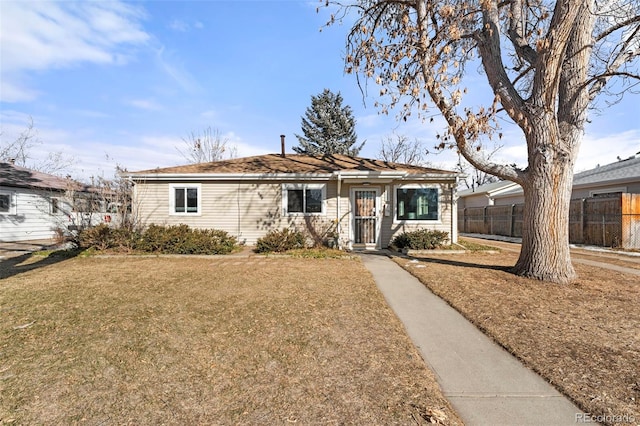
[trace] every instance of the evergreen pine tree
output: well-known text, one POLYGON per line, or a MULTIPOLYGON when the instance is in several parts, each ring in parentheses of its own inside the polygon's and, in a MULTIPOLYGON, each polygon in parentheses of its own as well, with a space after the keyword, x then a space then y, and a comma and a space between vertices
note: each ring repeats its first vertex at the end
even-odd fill
POLYGON ((338 154, 357 156, 365 142, 356 147, 357 137, 355 131, 355 122, 350 106, 342 106, 343 99, 340 94, 335 94, 326 88, 322 93, 316 96, 311 96, 311 106, 307 108, 305 115, 302 119, 302 129, 304 136, 296 134, 300 146, 294 146, 293 150, 298 153, 311 155, 338 154))

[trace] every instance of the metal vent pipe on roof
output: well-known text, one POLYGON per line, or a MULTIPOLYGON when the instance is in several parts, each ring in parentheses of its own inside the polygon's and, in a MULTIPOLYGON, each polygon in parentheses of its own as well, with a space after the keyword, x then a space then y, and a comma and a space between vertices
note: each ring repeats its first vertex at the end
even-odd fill
POLYGON ((280 135, 281 141, 281 157, 285 158, 285 135, 280 135))

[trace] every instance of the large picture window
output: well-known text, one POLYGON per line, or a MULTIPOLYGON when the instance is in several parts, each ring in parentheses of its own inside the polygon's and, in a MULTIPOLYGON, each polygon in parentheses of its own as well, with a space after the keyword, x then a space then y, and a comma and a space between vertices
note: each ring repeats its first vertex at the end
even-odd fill
POLYGON ((171 214, 185 215, 192 214, 199 214, 201 210, 201 190, 200 185, 176 185, 170 185, 171 206, 170 211, 171 214))
POLYGON ((325 185, 321 184, 285 184, 283 187, 283 207, 286 214, 324 214, 325 185))
POLYGON ((438 202, 438 188, 424 188, 400 187, 396 189, 396 214, 397 220, 438 220, 439 209, 438 202))

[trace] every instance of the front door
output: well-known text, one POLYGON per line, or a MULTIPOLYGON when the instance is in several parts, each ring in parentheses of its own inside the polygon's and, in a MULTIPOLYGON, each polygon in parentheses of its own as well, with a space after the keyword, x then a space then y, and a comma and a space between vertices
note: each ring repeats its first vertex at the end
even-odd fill
POLYGON ((379 193, 377 189, 354 189, 353 196, 353 207, 354 216, 353 237, 354 247, 367 248, 376 248, 378 241, 378 203, 379 193))

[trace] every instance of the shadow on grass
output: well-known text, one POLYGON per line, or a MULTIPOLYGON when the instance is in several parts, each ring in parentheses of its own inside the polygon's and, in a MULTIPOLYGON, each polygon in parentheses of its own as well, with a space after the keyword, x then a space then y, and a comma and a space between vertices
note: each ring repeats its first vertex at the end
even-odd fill
POLYGON ((0 260, 0 279, 4 279, 26 272, 64 261, 75 257, 81 253, 81 250, 64 250, 50 253, 48 256, 42 256, 31 253, 25 253, 18 256, 7 258, 9 259, 0 260))
POLYGON ((513 266, 494 265, 477 263, 446 259, 434 258, 429 258, 406 256, 405 259, 414 259, 420 262, 426 263, 430 263, 461 267, 483 269, 502 271, 511 273, 513 270, 513 266))

